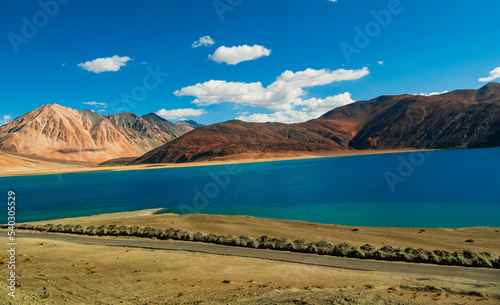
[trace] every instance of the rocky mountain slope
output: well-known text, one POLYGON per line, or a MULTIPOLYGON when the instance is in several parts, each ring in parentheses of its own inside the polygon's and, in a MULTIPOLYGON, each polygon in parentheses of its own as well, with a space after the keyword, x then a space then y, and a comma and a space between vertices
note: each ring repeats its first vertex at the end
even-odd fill
POLYGON ((137 157, 182 135, 190 127, 183 125, 181 129, 169 122, 153 114, 140 117, 131 113, 125 113, 106 116, 102 116, 89 110, 75 110, 55 104, 49 104, 34 110, 0 127, 0 149, 4 151, 34 155, 57 159, 96 162, 106 161, 113 158, 130 157, 137 157), (161 122, 155 125, 149 122, 153 120, 161 122), (171 129, 167 128, 170 124, 175 126, 171 129), (158 124, 165 124, 161 129, 158 124))
POLYGON ((410 95, 382 96, 371 100, 358 102, 334 109, 317 119, 298 124, 260 123, 249 123, 238 121, 231 121, 198 128, 152 151, 133 161, 134 164, 151 163, 204 161, 220 158, 236 158, 254 154, 304 154, 338 150, 390 149, 413 148, 421 149, 440 148, 494 147, 500 145, 500 83, 490 83, 477 90, 458 90, 444 94, 433 96, 410 95))
POLYGON ((319 118, 325 120, 343 120, 348 119, 363 122, 362 127, 348 146, 356 149, 379 148, 389 149, 394 148, 435 148, 439 149, 448 148, 491 147, 500 146, 500 83, 490 83, 477 90, 459 90, 435 96, 424 96, 406 95, 389 97, 385 96, 369 101, 356 103, 332 110, 319 118))
POLYGON ((169 121, 164 119, 153 113, 148 114, 141 117, 141 118, 147 121, 151 125, 157 128, 163 132, 167 134, 171 134, 175 138, 179 137, 192 130, 199 127, 204 126, 204 125, 199 123, 192 120, 181 120, 175 123, 175 124, 169 121))
POLYGON ((317 151, 327 151, 340 149, 348 144, 353 135, 350 127, 334 121, 312 121, 299 124, 262 123, 250 123, 234 120, 212 125, 200 127, 190 133, 152 151, 134 161, 135 164, 148 163, 158 163, 200 161, 210 160, 217 157, 224 157, 242 154, 260 154, 317 151))

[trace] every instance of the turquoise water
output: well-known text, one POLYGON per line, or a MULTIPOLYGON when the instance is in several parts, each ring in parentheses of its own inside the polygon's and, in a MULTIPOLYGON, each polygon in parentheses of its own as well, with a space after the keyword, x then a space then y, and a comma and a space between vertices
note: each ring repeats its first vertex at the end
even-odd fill
MULTIPOLYGON (((91 215, 113 212, 138 210, 160 205, 167 208, 166 212, 241 215, 347 225, 372 226, 435 227, 500 226, 500 148, 462 150, 341 157, 255 163, 245 164, 145 170, 141 171, 79 173, 71 174, 0 178, 0 187, 7 203, 7 190, 14 190, 17 195, 17 222, 91 215)), ((7 209, 1 222, 6 223, 7 209)))

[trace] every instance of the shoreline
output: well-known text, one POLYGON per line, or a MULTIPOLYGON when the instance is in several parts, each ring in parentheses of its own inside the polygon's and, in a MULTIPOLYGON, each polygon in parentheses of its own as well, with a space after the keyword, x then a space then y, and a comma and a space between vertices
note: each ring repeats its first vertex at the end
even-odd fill
MULTIPOLYGON (((500 227, 477 225, 472 226, 456 227, 434 226, 436 227, 418 226, 379 226, 356 224, 348 224, 326 223, 303 220, 283 218, 277 218, 257 216, 242 214, 235 215, 229 214, 209 214, 197 213, 179 214, 171 212, 162 212, 170 209, 169 208, 159 207, 157 208, 145 209, 97 214, 77 216, 28 221, 19 222, 19 224, 39 224, 52 223, 57 221, 61 221, 65 224, 82 219, 84 220, 91 219, 94 221, 103 220, 111 220, 122 219, 146 216, 162 216, 183 217, 200 215, 209 217, 246 218, 254 218, 268 221, 285 222, 292 222, 313 225, 319 225, 345 227, 395 229, 416 229, 420 230, 435 229, 454 229, 452 230, 466 229, 483 228, 496 229, 500 230, 500 227)), ((0 226, 7 225, 4 223, 0 223, 0 226)))
MULTIPOLYGON (((42 169, 30 168, 22 168, 16 169, 0 167, 5 174, 0 175, 0 178, 24 176, 36 176, 66 174, 94 172, 112 172, 159 169, 210 166, 238 164, 245 164, 267 162, 271 162, 325 158, 330 158, 373 155, 434 151, 437 150, 421 149, 398 149, 396 150, 369 150, 357 151, 353 150, 345 151, 339 151, 311 154, 283 156, 274 156, 270 155, 262 157, 255 157, 247 156, 247 158, 235 159, 233 155, 228 159, 217 159, 209 161, 192 162, 184 163, 157 163, 136 165, 100 166, 95 164, 83 165, 70 165, 59 163, 55 160, 51 162, 49 161, 36 161, 43 163, 42 169)), ((21 157, 2 151, 0 155, 15 157, 23 160, 34 161, 25 156, 21 157)), ((0 165, 2 163, 0 158, 0 165)))
MULTIPOLYGON (((154 208, 120 212, 104 213, 92 215, 57 218, 45 220, 28 221, 20 222, 18 224, 31 224, 33 225, 51 223, 57 221, 64 224, 74 221, 84 220, 87 221, 116 220, 136 217, 151 216, 157 216, 186 217, 191 216, 214 217, 241 218, 249 218, 280 222, 292 222, 310 225, 320 225, 325 226, 348 227, 392 229, 417 229, 421 230, 432 229, 444 229, 455 230, 464 229, 483 228, 496 229, 500 230, 500 227, 484 226, 454 227, 455 228, 435 227, 407 227, 385 226, 348 225, 321 223, 299 220, 274 218, 260 217, 245 215, 206 214, 199 213, 191 214, 179 214, 170 212, 166 213, 159 213, 162 211, 168 210, 168 208, 158 207, 159 208, 154 208)), ((0 226, 6 224, 0 223, 0 226)))
MULTIPOLYGON (((51 222, 58 221, 69 222, 76 219, 92 218, 97 221, 101 220, 118 219, 124 219, 133 217, 150 216, 156 215, 160 212, 168 208, 162 208, 158 208, 144 209, 138 210, 117 212, 96 214, 94 215, 80 216, 57 218, 49 219, 45 220, 27 221, 20 222, 17 224, 34 224, 51 222)), ((6 224, 0 222, 0 226, 6 224)))

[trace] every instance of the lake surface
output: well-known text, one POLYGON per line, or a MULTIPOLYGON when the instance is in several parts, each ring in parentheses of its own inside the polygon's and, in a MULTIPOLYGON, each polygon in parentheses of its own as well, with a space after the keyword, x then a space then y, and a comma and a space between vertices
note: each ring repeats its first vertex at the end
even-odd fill
MULTIPOLYGON (((151 208, 155 205, 167 208, 166 212, 235 215, 247 215, 270 218, 299 220, 333 224, 367 226, 436 227, 500 226, 500 148, 386 154, 225 165, 115 172, 101 172, 0 178, 0 187, 6 203, 8 189, 17 192, 16 215, 18 222, 81 216, 151 208)), ((5 216, 1 216, 1 224, 6 222, 7 212, 5 208, 5 216)))

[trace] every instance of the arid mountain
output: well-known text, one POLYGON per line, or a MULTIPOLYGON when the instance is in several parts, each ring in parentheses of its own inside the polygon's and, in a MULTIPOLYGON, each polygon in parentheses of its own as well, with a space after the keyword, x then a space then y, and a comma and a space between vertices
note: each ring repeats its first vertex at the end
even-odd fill
POLYGON ((358 102, 334 109, 317 119, 298 124, 260 123, 249 123, 238 121, 231 121, 198 128, 152 151, 133 161, 134 164, 152 163, 203 161, 215 159, 243 158, 249 155, 290 154, 307 154, 327 151, 346 150, 420 148, 455 148, 500 146, 500 83, 491 83, 478 90, 459 90, 436 96, 403 95, 393 96, 382 96, 371 100, 358 102))
POLYGON ((325 120, 340 120, 349 119, 364 123, 348 146, 357 149, 366 149, 371 148, 380 149, 415 148, 435 148, 439 149, 446 148, 491 147, 500 146, 500 83, 490 83, 478 90, 459 90, 436 96, 417 96, 413 95, 391 96, 384 96, 373 100, 356 103, 332 110, 319 118, 325 120))
MULTIPOLYGON (((159 146, 164 144, 180 135, 178 128, 174 128, 175 131, 170 131, 166 128, 161 129, 150 124, 148 120, 137 116, 131 113, 125 113, 108 116, 102 116, 89 110, 75 110, 55 104, 45 105, 22 116, 5 125, 0 127, 0 149, 4 151, 34 155, 57 159, 96 162, 104 161, 115 158, 130 157, 136 157, 159 146)), ((169 122, 158 117, 154 119, 161 122, 169 122)), ((147 119, 152 120, 152 113, 147 119)))
POLYGON ((333 120, 314 120, 299 124, 261 123, 250 123, 234 120, 222 123, 200 127, 177 139, 148 153, 133 162, 137 164, 144 163, 155 163, 203 161, 239 155, 254 155, 304 153, 315 151, 324 151, 339 150, 347 146, 355 132, 350 124, 333 120))
POLYGON ((179 137, 196 128, 203 126, 203 125, 194 121, 190 120, 183 120, 179 121, 174 124, 169 121, 164 119, 153 113, 151 113, 140 117, 145 120, 153 126, 157 128, 167 134, 171 134, 173 137, 173 139, 179 137))
MULTIPOLYGON (((122 113, 105 116, 115 127, 118 131, 126 137, 133 146, 137 148, 138 151, 149 151, 166 143, 178 137, 176 134, 166 128, 162 129, 152 125, 145 119, 130 112, 122 113)), ((158 121, 162 119, 158 117, 158 121)))
POLYGON ((180 136, 194 129, 205 125, 196 122, 192 120, 181 120, 177 122, 176 122, 174 126, 178 131, 178 135, 180 136))

